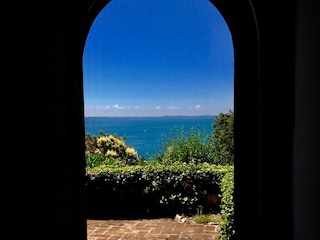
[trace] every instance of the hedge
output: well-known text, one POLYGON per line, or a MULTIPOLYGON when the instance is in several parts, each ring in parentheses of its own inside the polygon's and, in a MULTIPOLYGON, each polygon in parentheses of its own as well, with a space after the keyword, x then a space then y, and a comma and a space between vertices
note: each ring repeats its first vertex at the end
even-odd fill
POLYGON ((94 168, 87 168, 86 175, 86 182, 88 202, 88 213, 92 213, 92 209, 97 209, 101 208, 102 212, 98 213, 104 217, 108 215, 107 209, 112 210, 118 209, 122 213, 126 208, 128 215, 130 211, 130 205, 137 207, 140 204, 135 201, 141 201, 140 206, 142 213, 155 214, 159 211, 163 213, 182 214, 191 215, 197 213, 201 207, 204 212, 216 212, 220 211, 220 198, 221 194, 220 187, 221 182, 226 173, 233 172, 233 166, 221 166, 203 163, 199 164, 189 164, 178 162, 169 165, 165 165, 157 163, 140 166, 141 165, 119 167, 102 165, 94 168), (131 203, 118 202, 122 198, 127 198, 123 200, 131 203))

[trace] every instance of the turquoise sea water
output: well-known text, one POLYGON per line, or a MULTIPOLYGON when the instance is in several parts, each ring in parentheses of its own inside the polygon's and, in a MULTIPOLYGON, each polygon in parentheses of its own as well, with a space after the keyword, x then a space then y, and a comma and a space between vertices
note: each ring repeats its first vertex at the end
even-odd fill
POLYGON ((169 135, 170 131, 177 127, 179 129, 183 127, 185 133, 188 133, 191 128, 194 128, 200 130, 205 130, 207 134, 211 134, 213 124, 216 116, 167 116, 163 117, 85 117, 85 131, 93 136, 100 136, 99 132, 102 131, 107 134, 113 134, 125 138, 126 145, 134 147, 137 151, 139 155, 143 156, 148 159, 154 153, 159 153, 161 148, 161 142, 169 135))

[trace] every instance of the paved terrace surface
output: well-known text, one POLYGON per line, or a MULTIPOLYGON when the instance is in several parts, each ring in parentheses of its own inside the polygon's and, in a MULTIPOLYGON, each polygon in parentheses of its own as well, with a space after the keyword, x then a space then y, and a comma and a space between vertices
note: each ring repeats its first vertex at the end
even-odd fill
POLYGON ((219 225, 212 225, 180 222, 170 218, 163 218, 159 219, 152 219, 130 220, 87 220, 87 240, 153 240, 185 240, 189 239, 196 240, 218 240, 220 235, 219 230, 219 225))

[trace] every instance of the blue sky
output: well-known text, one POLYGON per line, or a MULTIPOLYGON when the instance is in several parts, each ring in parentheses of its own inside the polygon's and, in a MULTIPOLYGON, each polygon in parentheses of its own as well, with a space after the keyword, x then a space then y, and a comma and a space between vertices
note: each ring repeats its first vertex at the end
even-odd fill
POLYGON ((215 7, 207 0, 134 0, 112 0, 99 14, 93 23, 87 38, 83 56, 84 98, 84 104, 85 116, 153 116, 176 115, 215 115, 233 110, 234 90, 234 61, 231 35, 225 21, 215 7))

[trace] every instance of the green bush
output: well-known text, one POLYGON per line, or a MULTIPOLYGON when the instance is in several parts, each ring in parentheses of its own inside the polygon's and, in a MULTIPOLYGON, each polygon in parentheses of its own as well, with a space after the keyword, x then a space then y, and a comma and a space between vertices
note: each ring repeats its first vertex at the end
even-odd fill
POLYGON ((214 160, 212 161, 216 164, 227 165, 232 165, 234 162, 234 114, 231 110, 227 113, 220 113, 215 120, 212 126, 213 131, 209 138, 210 145, 212 146, 213 152, 213 156, 214 160))
POLYGON ((213 163, 213 148, 208 142, 209 135, 205 131, 204 129, 200 130, 197 128, 193 128, 189 129, 189 132, 185 132, 185 130, 182 126, 179 130, 176 126, 175 128, 171 129, 168 137, 163 139, 161 153, 159 156, 158 161, 164 164, 170 164, 174 162, 197 163, 213 163))
POLYGON ((85 155, 86 166, 89 167, 93 167, 98 166, 105 163, 106 159, 106 156, 104 154, 100 153, 95 153, 87 152, 85 155))
POLYGON ((220 113, 216 118, 212 125, 212 131, 210 134, 206 133, 204 129, 192 128, 187 133, 183 127, 180 128, 176 127, 169 131, 169 135, 162 140, 162 148, 160 154, 156 155, 155 159, 164 164, 170 164, 177 161, 179 162, 192 163, 204 163, 204 162, 222 165, 233 165, 234 161, 234 114, 231 110, 227 113, 220 113))
POLYGON ((234 173, 235 172, 231 171, 227 173, 226 173, 222 179, 220 189, 221 187, 221 234, 220 239, 223 240, 228 240, 233 239, 232 236, 233 238, 235 232, 234 223, 234 198, 233 200, 234 192, 234 173))
MULTIPOLYGON (((230 166, 219 166, 205 163, 197 164, 176 162, 170 165, 165 165, 153 162, 144 166, 137 165, 121 167, 102 165, 92 168, 87 167, 87 186, 96 186, 97 189, 103 189, 111 194, 116 191, 120 193, 128 192, 133 189, 143 192, 144 196, 149 199, 166 208, 174 209, 176 213, 188 215, 194 215, 200 206, 204 206, 204 213, 210 213, 211 209, 207 206, 206 197, 209 193, 219 194, 220 183, 224 175, 228 172, 234 169, 230 166)), ((220 210, 219 206, 214 206, 216 211, 220 210)))

